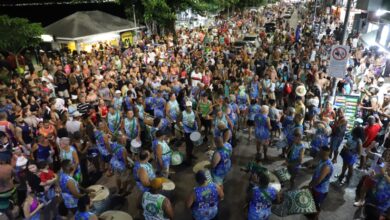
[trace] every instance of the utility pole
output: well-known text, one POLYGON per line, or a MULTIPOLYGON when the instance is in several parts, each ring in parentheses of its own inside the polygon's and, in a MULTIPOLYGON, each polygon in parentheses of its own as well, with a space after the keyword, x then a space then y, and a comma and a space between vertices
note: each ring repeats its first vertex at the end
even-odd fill
POLYGON ((343 29, 342 33, 341 40, 340 44, 343 45, 345 45, 347 37, 346 38, 347 31, 349 20, 350 11, 352 3, 352 0, 348 0, 346 8, 346 12, 344 20, 343 29))
POLYGON ((136 19, 135 8, 135 4, 131 5, 133 6, 133 14, 134 26, 137 27, 136 19))

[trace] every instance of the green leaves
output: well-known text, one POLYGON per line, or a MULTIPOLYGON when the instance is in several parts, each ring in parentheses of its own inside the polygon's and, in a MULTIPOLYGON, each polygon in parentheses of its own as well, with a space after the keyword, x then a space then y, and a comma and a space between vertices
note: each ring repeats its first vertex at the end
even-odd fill
POLYGON ((21 18, 11 18, 6 15, 2 15, 0 18, 0 48, 11 52, 17 54, 23 49, 30 46, 37 46, 41 41, 40 36, 44 33, 44 29, 42 27, 40 23, 30 23, 27 19, 21 18))

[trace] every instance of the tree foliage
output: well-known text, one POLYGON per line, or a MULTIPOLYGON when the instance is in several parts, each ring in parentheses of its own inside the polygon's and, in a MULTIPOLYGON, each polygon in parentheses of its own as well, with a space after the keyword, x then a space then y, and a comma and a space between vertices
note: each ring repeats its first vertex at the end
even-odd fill
POLYGON ((40 23, 30 23, 27 19, 21 18, 11 18, 6 15, 2 15, 0 18, 0 48, 11 52, 18 55, 21 51, 25 48, 32 46, 37 46, 41 41, 40 36, 44 33, 44 29, 42 27, 40 23))

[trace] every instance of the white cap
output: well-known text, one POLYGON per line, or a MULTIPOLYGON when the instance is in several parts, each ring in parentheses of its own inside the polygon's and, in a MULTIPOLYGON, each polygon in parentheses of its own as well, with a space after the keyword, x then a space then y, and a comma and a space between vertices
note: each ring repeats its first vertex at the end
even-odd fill
POLYGON ((19 156, 18 158, 17 156, 16 166, 18 167, 22 167, 26 165, 28 161, 28 159, 27 159, 23 156, 19 156))
POLYGON ((78 96, 76 95, 71 95, 71 99, 73 100, 77 100, 78 98, 78 96))
POLYGON ((116 94, 121 94, 121 91, 120 90, 116 90, 115 93, 116 94))
POLYGON ((381 76, 378 80, 378 82, 384 82, 384 78, 382 77, 381 76))
POLYGON ((79 117, 83 115, 79 112, 79 111, 75 111, 72 115, 74 117, 79 117))
POLYGON ((192 107, 192 102, 191 101, 187 101, 186 103, 186 107, 192 107))

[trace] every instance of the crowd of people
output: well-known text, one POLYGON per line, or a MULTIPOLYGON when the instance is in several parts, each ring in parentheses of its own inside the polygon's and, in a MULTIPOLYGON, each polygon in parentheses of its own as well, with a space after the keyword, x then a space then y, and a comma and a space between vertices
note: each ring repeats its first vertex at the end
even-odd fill
POLYGON ((328 64, 331 46, 340 43, 340 18, 320 10, 314 20, 309 6, 304 11, 302 5, 293 6, 302 20, 295 26, 282 16, 290 5, 279 4, 258 12, 248 11, 235 12, 231 17, 221 16, 216 18, 215 27, 177 30, 175 34, 143 36, 136 44, 124 51, 103 43, 96 45, 90 52, 66 53, 52 59, 44 51, 40 51, 40 61, 43 68, 39 74, 32 67, 24 74, 13 73, 9 84, 0 81, 0 211, 11 219, 21 216, 26 219, 74 218, 80 220, 99 218, 91 206, 91 199, 98 193, 88 187, 97 173, 115 177, 117 194, 124 197, 136 190, 139 194, 139 206, 145 219, 174 219, 173 201, 161 192, 164 182, 175 174, 170 168, 174 151, 184 151, 184 165, 191 166, 198 162, 194 152, 194 141, 190 134, 201 132, 204 145, 213 151, 208 168, 197 171, 195 177, 197 184, 185 203, 196 220, 214 219, 218 213, 218 203, 224 199, 224 181, 231 168, 234 149, 247 147, 245 137, 248 143, 256 142, 255 165, 246 171, 251 173, 248 190, 247 219, 269 219, 272 204, 282 202, 282 193, 269 185, 270 179, 264 164, 272 162, 267 148, 276 146, 281 148, 280 160, 284 160, 291 179, 284 187, 292 190, 297 188, 295 181, 304 166, 314 170, 312 178, 306 188, 311 190, 318 213, 306 216, 311 219, 318 219, 322 204, 329 191, 330 179, 336 175, 338 187, 348 186, 356 169, 366 172, 358 185, 355 206, 364 207, 366 219, 389 219, 390 195, 390 179, 388 175, 390 158, 390 140, 388 136, 388 121, 390 117, 390 98, 383 74, 385 70, 386 56, 381 52, 366 49, 354 38, 348 38, 347 43, 350 47, 350 57, 344 78, 333 82, 328 64), (337 95, 360 95, 359 111, 354 124, 347 120, 344 107, 335 109, 331 97, 335 87, 337 95), (256 48, 234 47, 234 43, 247 34, 256 35, 256 48), (264 25, 271 22, 275 22, 275 32, 267 32, 264 25), (342 163, 342 170, 337 176, 333 168, 335 163, 342 163), (304 163, 305 150, 314 158, 309 164, 304 163), (325 28, 323 33, 314 29, 314 23, 325 28), (45 216, 40 215, 45 208, 49 210, 45 216))

